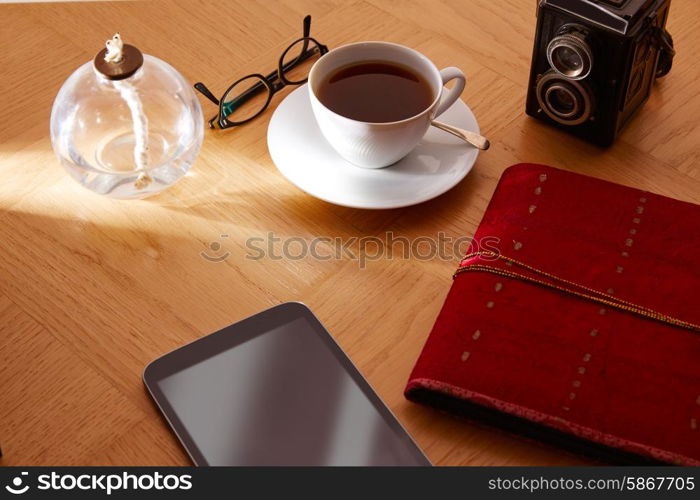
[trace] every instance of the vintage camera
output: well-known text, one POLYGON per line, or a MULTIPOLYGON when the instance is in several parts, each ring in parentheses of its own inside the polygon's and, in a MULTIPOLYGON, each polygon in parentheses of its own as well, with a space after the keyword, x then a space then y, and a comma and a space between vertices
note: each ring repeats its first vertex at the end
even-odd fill
POLYGON ((593 143, 603 146, 610 145, 629 120, 648 98, 655 79, 670 72, 674 52, 672 39, 665 27, 671 0, 539 0, 537 12, 537 25, 526 107, 528 114, 593 143))

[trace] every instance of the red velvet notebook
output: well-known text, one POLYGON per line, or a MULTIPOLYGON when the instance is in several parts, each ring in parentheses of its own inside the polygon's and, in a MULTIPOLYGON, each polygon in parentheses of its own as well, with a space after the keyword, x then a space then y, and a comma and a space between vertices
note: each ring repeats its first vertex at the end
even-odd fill
POLYGON ((461 262, 448 295, 406 387, 406 398, 458 414, 474 417, 527 435, 556 442, 618 463, 663 462, 700 466, 700 298, 700 206, 541 165, 519 164, 505 170, 465 259, 461 262))

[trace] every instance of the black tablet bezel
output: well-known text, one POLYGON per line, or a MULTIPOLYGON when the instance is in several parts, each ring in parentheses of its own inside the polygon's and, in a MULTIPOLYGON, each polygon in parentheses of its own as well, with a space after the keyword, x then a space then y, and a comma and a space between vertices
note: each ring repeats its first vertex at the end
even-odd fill
POLYGON ((352 362, 307 306, 298 302, 287 302, 266 310, 185 345, 158 358, 147 365, 143 373, 143 381, 151 396, 195 465, 200 466, 210 466, 163 393, 158 386, 159 381, 181 370, 210 358, 267 332, 300 318, 304 318, 316 333, 326 344, 334 356, 397 435, 406 441, 406 449, 415 456, 417 463, 431 466, 430 462, 390 410, 381 400, 352 362))

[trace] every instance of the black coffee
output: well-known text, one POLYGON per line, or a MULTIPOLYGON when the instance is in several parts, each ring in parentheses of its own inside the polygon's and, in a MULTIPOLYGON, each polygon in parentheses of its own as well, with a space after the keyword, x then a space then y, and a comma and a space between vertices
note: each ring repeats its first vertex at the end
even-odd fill
POLYGON ((413 116, 427 109, 435 98, 428 82, 420 75, 408 68, 394 63, 382 61, 368 61, 353 64, 340 68, 330 74, 319 86, 317 96, 323 105, 338 114, 359 121, 379 123, 399 121, 413 116))

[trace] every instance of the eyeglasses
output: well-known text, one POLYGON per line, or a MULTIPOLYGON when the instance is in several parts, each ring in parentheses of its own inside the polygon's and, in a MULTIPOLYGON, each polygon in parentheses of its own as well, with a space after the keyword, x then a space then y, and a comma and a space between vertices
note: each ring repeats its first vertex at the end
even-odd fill
POLYGON ((303 22, 303 37, 293 42, 283 53, 279 60, 277 70, 270 73, 266 76, 255 73, 241 78, 230 86, 221 99, 217 99, 209 89, 201 82, 195 83, 194 88, 219 107, 218 114, 208 121, 211 129, 217 127, 224 129, 245 124, 260 115, 268 106, 274 94, 278 92, 287 85, 301 85, 307 81, 310 68, 318 59, 329 51, 328 47, 310 37, 311 16, 307 15, 303 22))

